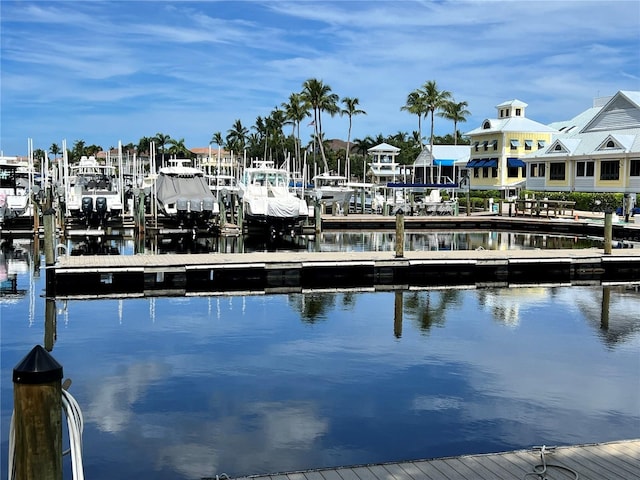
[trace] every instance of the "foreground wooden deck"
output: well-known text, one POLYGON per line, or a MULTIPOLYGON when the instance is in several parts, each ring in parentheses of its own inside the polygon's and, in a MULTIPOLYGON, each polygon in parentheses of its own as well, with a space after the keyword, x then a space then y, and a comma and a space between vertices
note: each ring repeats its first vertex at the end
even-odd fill
POLYGON ((551 450, 548 446, 544 456, 547 466, 546 476, 542 477, 536 474, 534 467, 541 464, 540 449, 524 450, 509 452, 451 457, 437 459, 323 469, 285 473, 239 477, 240 479, 277 480, 498 480, 537 479, 624 480, 633 480, 640 479, 640 439, 595 444, 561 447, 551 450))

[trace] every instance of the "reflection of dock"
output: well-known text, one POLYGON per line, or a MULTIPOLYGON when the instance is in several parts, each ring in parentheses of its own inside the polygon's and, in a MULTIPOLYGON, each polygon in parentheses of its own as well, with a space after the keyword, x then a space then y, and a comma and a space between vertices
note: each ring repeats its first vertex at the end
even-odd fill
POLYGON ((55 265, 52 285, 55 291, 47 294, 59 297, 107 297, 181 295, 204 295, 250 293, 291 293, 313 290, 335 291, 342 289, 383 290, 432 288, 445 286, 466 287, 503 287, 529 285, 599 285, 634 282, 640 280, 640 249, 616 249, 606 256, 601 249, 555 250, 499 250, 411 251, 398 258, 391 252, 263 252, 236 254, 230 253, 175 255, 135 255, 60 257, 55 265))
MULTIPOLYGON (((246 477, 241 479, 264 480, 435 480, 463 479, 484 480, 506 479, 543 478, 535 473, 534 467, 542 463, 539 449, 475 455, 467 455, 437 459, 345 467, 246 477)), ((548 471, 544 478, 580 478, 580 480, 625 480, 640 479, 640 440, 623 441, 585 445, 558 447, 554 449, 546 447, 544 457, 548 471)))

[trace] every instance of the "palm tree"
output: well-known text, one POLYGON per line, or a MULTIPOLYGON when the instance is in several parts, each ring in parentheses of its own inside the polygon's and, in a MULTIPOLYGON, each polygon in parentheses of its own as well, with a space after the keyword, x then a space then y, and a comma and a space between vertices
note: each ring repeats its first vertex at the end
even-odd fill
POLYGON ((350 177, 350 173, 351 169, 349 157, 350 149, 350 141, 352 126, 352 116, 360 114, 366 114, 365 110, 358 109, 359 100, 358 98, 344 97, 341 101, 345 107, 340 113, 348 115, 349 119, 349 123, 348 136, 346 150, 345 167, 347 179, 351 178, 350 177))
MULTIPOLYGON (((437 81, 431 80, 425 83, 423 87, 422 94, 424 103, 431 118, 430 145, 430 153, 433 160, 434 128, 434 113, 443 109, 444 105, 451 99, 451 92, 444 90, 438 90, 436 82, 437 81)), ((433 184, 433 165, 430 169, 430 180, 433 184)))
POLYGON ((421 125, 422 117, 427 115, 427 108, 424 102, 424 98, 421 91, 419 89, 410 93, 407 97, 406 104, 400 109, 407 111, 412 114, 416 114, 418 117, 418 136, 420 144, 421 150, 423 146, 422 137, 421 125))
POLYGON ((210 139, 210 144, 214 144, 221 148, 224 146, 224 140, 220 131, 213 133, 211 140, 210 139))
POLYGON ((192 153, 185 145, 185 139, 181 138, 180 140, 172 139, 168 140, 168 145, 170 145, 169 151, 170 155, 183 156, 191 159, 192 153))
POLYGON ((49 152, 54 155, 54 161, 57 161, 57 155, 61 153, 61 150, 59 146, 55 143, 53 143, 50 147, 49 152))
POLYGON ((301 123, 306 117, 310 116, 309 111, 300 93, 294 93, 290 94, 288 103, 282 103, 282 107, 284 108, 286 118, 293 123, 293 133, 295 140, 295 150, 296 160, 300 165, 301 159, 301 151, 300 128, 301 123))
MULTIPOLYGON (((313 79, 308 79, 303 84, 303 90, 301 93, 302 100, 313 109, 313 113, 314 139, 322 138, 322 127, 321 114, 323 110, 334 116, 339 110, 337 104, 339 97, 337 94, 331 93, 331 87, 324 84, 321 80, 313 79)), ((323 144, 320 141, 319 145, 325 173, 329 170, 323 144)))
POLYGON ((445 102, 442 111, 438 113, 438 116, 454 122, 454 145, 457 145, 458 133, 457 126, 459 122, 466 122, 468 116, 472 113, 465 108, 469 105, 466 101, 460 102, 456 102, 452 99, 449 101, 445 102))
POLYGON ((243 126, 240 119, 236 119, 231 129, 228 130, 226 139, 226 143, 230 148, 232 150, 239 152, 243 151, 246 143, 246 139, 249 132, 247 128, 243 126))
POLYGON ((154 138, 150 137, 142 136, 144 137, 141 137, 138 143, 137 148, 138 154, 141 155, 146 153, 150 153, 150 148, 151 144, 154 140, 154 138))
POLYGON ((165 146, 170 143, 169 142, 171 139, 170 135, 165 135, 162 133, 157 133, 154 139, 157 142, 160 152, 159 152, 162 156, 165 152, 165 146))

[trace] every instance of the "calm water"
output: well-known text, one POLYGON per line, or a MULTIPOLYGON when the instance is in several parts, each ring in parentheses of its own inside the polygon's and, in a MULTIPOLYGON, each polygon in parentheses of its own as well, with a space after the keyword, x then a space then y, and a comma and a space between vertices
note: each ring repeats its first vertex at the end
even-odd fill
MULTIPOLYGON (((381 462, 532 447, 637 438, 640 434, 640 294, 635 286, 422 291, 137 299, 56 302, 57 323, 52 354, 61 364, 85 416, 84 457, 87 479, 198 479, 224 473, 234 476, 330 466, 381 462)), ((6 475, 13 367, 52 331, 45 329, 44 271, 32 273, 32 262, 5 258, 4 294, 1 300, 1 362, 2 478, 6 475)), ((369 238, 356 245, 385 242, 369 238)))

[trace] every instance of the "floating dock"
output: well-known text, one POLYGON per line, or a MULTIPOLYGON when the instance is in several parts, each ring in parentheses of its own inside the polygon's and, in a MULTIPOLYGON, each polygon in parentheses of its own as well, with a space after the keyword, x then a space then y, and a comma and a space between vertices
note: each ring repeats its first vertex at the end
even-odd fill
POLYGON ((311 470, 276 474, 239 477, 235 480, 443 480, 504 480, 537 479, 624 480, 640 480, 640 440, 627 440, 614 442, 553 448, 545 447, 544 460, 546 464, 546 471, 542 473, 542 461, 540 448, 508 452, 476 455, 467 455, 437 459, 311 470))
POLYGON ((503 287, 537 285, 601 285, 636 282, 640 281, 640 249, 613 249, 611 254, 595 249, 410 251, 397 258, 394 252, 261 252, 237 254, 221 253, 150 255, 61 256, 47 273, 47 296, 61 298, 134 297, 282 293, 298 293, 306 291, 338 291, 342 290, 381 291, 451 287, 466 288, 503 287))

